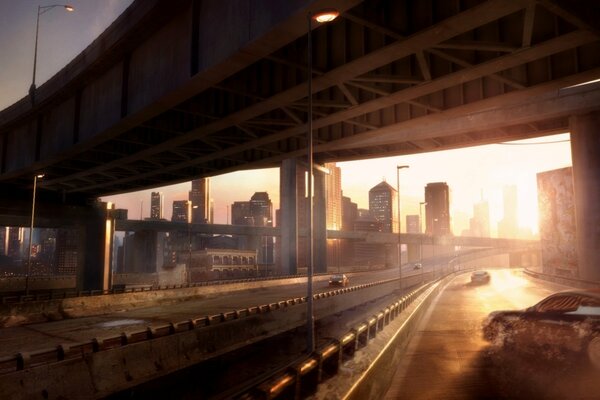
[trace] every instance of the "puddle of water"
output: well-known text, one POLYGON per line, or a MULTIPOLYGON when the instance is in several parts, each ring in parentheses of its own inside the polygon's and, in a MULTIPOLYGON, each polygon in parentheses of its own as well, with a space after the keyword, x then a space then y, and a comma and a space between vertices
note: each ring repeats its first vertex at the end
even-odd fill
POLYGON ((145 322, 144 320, 128 319, 119 319, 121 320, 116 320, 100 323, 98 325, 99 327, 106 328, 110 328, 123 326, 130 325, 140 324, 145 322))

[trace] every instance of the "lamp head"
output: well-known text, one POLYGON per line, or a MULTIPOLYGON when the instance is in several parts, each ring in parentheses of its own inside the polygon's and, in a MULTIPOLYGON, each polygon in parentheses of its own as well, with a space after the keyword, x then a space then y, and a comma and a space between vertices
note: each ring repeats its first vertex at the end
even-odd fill
POLYGON ((317 12, 313 14, 312 18, 316 21, 320 23, 325 23, 330 22, 336 19, 339 15, 339 11, 335 9, 325 9, 317 12))
POLYGON ((46 174, 37 174, 35 177, 38 179, 42 179, 45 175, 46 174))
POLYGON ((74 11, 74 7, 71 5, 68 4, 64 5, 65 10, 69 12, 73 12, 74 11))

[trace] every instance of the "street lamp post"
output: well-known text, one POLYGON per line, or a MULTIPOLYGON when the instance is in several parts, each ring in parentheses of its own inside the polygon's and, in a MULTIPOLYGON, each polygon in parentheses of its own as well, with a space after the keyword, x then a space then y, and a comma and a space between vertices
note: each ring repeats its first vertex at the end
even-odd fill
POLYGON ((313 170, 313 160, 312 95, 312 22, 314 20, 319 23, 324 23, 332 21, 339 15, 339 11, 332 9, 317 11, 316 13, 310 12, 307 15, 307 48, 308 80, 307 84, 308 90, 307 142, 307 162, 308 166, 307 189, 308 206, 307 208, 308 230, 308 252, 307 256, 308 260, 307 271, 307 352, 312 353, 315 349, 314 322, 313 287, 313 209, 312 192, 313 170))
POLYGON ((35 46, 34 51, 34 59, 33 70, 32 83, 29 90, 32 106, 35 102, 35 94, 36 86, 35 82, 36 78, 37 54, 38 41, 39 25, 40 14, 41 15, 52 9, 56 7, 62 7, 66 10, 70 12, 74 11, 74 7, 68 4, 53 4, 55 5, 42 6, 38 5, 38 10, 37 14, 36 27, 35 46))
POLYGON ((29 282, 31 271, 32 240, 33 230, 34 225, 35 205, 36 198, 37 180, 42 178, 45 176, 42 174, 38 174, 34 176, 33 185, 32 205, 31 214, 30 228, 29 232, 28 251, 28 255, 27 272, 25 284, 25 294, 28 295, 29 293, 29 282))
POLYGON ((422 207, 428 203, 426 202, 420 202, 419 205, 419 221, 420 245, 419 250, 420 248, 419 254, 420 258, 421 270, 422 282, 424 282, 424 273, 422 248, 423 244, 422 213, 422 207))
POLYGON ((191 272, 192 252, 192 236, 191 232, 192 224, 192 218, 193 210, 198 208, 198 204, 189 208, 188 219, 188 255, 187 278, 187 284, 190 285, 191 283, 191 272))
POLYGON ((398 253, 399 278, 400 291, 402 289, 402 280, 401 245, 401 222, 400 199, 400 182, 399 178, 400 170, 405 168, 409 168, 409 165, 402 165, 397 167, 397 197, 398 219, 398 246, 397 244, 398 249, 397 253, 398 253))

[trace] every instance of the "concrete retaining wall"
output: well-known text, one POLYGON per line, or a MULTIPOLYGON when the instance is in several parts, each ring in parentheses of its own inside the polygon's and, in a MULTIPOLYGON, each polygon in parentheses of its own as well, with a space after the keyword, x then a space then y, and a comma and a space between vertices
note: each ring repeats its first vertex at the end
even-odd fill
MULTIPOLYGON (((0 360, 0 384, 2 394, 12 399, 25 399, 43 396, 49 398, 76 398, 80 399, 97 398, 140 384, 194 364, 305 324, 306 320, 306 298, 298 298, 282 302, 170 324, 122 336, 103 339, 98 338, 86 343, 42 351, 32 354, 20 354, 14 359, 0 360), (77 385, 65 385, 64 382, 77 382, 77 385)), ((396 279, 377 283, 342 289, 316 295, 314 305, 316 320, 376 299, 396 289, 398 284, 396 279)))

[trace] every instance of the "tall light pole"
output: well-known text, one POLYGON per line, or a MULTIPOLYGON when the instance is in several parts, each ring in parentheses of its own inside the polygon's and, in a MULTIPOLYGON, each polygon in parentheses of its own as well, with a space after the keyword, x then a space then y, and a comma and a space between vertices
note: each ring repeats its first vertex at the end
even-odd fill
POLYGON ((192 218, 193 210, 198 208, 198 204, 189 208, 188 209, 188 235, 188 252, 189 250, 188 256, 187 279, 188 286, 191 282, 191 273, 192 251, 192 237, 191 232, 192 222, 192 218))
POLYGON ((422 251, 423 242, 422 215, 422 207, 428 203, 426 202, 420 202, 419 205, 419 221, 420 245, 419 249, 420 249, 419 253, 420 257, 421 270, 422 282, 425 280, 423 278, 424 274, 423 260, 422 251))
POLYGON ((41 15, 52 9, 56 7, 63 7, 66 11, 70 12, 74 11, 74 7, 68 4, 53 4, 55 5, 42 6, 38 5, 37 19, 36 24, 36 34, 35 38, 34 59, 33 70, 32 83, 29 90, 32 106, 35 102, 35 94, 36 86, 35 82, 36 78, 37 54, 38 41, 39 25, 40 14, 41 15))
POLYGON ((338 10, 330 9, 326 9, 314 13, 310 11, 307 15, 307 38, 308 86, 308 106, 307 129, 307 152, 308 176, 307 185, 308 189, 307 193, 308 203, 307 211, 308 227, 308 252, 307 256, 308 260, 307 271, 307 352, 312 353, 315 349, 314 322, 313 287, 313 263, 314 259, 313 254, 313 207, 312 192, 313 170, 313 159, 312 94, 312 25, 313 19, 318 23, 325 23, 333 21, 339 14, 338 10))
POLYGON ((398 219, 398 254, 399 276, 399 283, 401 291, 402 289, 402 273, 401 252, 401 227, 400 194, 400 182, 399 178, 400 174, 400 170, 406 168, 410 167, 407 165, 397 166, 397 197, 398 219))
POLYGON ((33 186, 32 204, 30 225, 28 247, 28 255, 27 272, 25 284, 25 294, 28 295, 29 293, 29 282, 31 271, 32 240, 34 223, 35 207, 36 196, 37 180, 44 177, 43 173, 34 175, 33 186))

